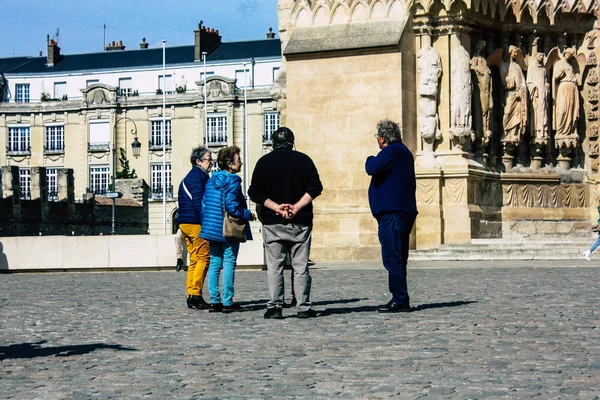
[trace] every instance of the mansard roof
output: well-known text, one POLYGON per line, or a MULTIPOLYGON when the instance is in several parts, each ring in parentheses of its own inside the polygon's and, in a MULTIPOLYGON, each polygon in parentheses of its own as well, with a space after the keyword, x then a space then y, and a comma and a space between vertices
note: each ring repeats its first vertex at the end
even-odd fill
MULTIPOLYGON (((14 74, 33 74, 56 73, 97 70, 152 67, 162 66, 162 47, 149 49, 142 49, 66 55, 61 56, 60 61, 52 67, 47 67, 47 57, 20 57, 0 59, 0 72, 14 74)), ((281 57, 281 44, 279 39, 265 39, 249 41, 229 42, 222 43, 207 55, 207 62, 223 62, 255 58, 256 59, 281 57)), ((194 45, 167 47, 165 53, 166 65, 177 65, 194 63, 194 45)))

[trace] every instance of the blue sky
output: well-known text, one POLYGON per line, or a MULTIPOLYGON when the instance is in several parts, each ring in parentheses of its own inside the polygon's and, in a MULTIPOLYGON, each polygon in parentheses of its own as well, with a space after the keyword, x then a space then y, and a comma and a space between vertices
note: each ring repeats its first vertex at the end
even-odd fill
POLYGON ((4 17, 0 27, 3 43, 0 47, 0 57, 25 56, 38 56, 40 50, 46 56, 46 35, 53 37, 59 28, 58 42, 63 54, 99 52, 103 50, 103 25, 106 24, 106 42, 122 40, 127 49, 138 48, 143 36, 151 47, 160 47, 162 38, 167 40, 167 46, 190 45, 194 42, 193 30, 197 28, 199 20, 203 20, 205 26, 219 30, 223 41, 235 41, 265 38, 270 26, 277 33, 277 0, 54 0, 2 0, 0 3, 4 17))

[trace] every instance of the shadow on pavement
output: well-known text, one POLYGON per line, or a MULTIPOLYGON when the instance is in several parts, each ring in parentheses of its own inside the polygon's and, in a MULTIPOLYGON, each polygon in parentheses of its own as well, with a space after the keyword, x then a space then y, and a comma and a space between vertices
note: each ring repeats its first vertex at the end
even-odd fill
POLYGON ((50 347, 40 346, 48 341, 38 341, 40 342, 30 343, 15 344, 7 346, 0 346, 0 360, 9 359, 16 359, 55 356, 63 357, 86 354, 97 350, 108 349, 123 351, 138 351, 134 348, 124 347, 120 345, 112 345, 101 343, 96 343, 77 345, 73 345, 50 347))
POLYGON ((376 306, 358 306, 360 307, 338 308, 329 308, 321 310, 316 310, 319 316, 326 316, 336 314, 343 314, 359 312, 376 312, 376 306))
POLYGON ((332 300, 318 301, 312 302, 313 306, 320 306, 332 304, 341 304, 352 303, 364 300, 368 300, 368 298, 353 298, 351 299, 344 299, 332 300))
POLYGON ((475 303, 478 301, 456 301, 452 302, 433 303, 425 304, 421 304, 415 307, 411 307, 411 312, 419 311, 427 309, 435 308, 456 307, 473 303, 475 303))
MULTIPOLYGON (((319 314, 319 316, 326 316, 336 314, 343 314, 359 312, 377 312, 377 306, 358 306, 360 307, 338 308, 329 308, 322 310, 316 310, 319 314)), ((433 308, 456 307, 473 303, 477 301, 453 301, 455 302, 432 303, 419 305, 411 308, 408 312, 415 312, 433 308)), ((343 300, 332 302, 330 303, 341 303, 353 301, 357 301, 360 299, 351 299, 347 300, 343 300)), ((328 304, 328 302, 323 302, 320 304, 328 304)))

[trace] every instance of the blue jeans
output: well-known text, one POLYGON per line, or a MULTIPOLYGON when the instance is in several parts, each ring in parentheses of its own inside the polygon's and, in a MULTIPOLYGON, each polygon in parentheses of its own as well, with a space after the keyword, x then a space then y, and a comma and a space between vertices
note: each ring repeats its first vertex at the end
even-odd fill
POLYGON ((407 262, 409 250, 409 236, 415 219, 408 218, 396 213, 385 213, 379 221, 378 234, 382 250, 382 259, 384 266, 388 272, 389 288, 395 302, 408 305, 410 302, 407 287, 407 262))
POLYGON ((210 241, 210 263, 208 272, 210 301, 212 304, 223 303, 224 306, 228 306, 233 305, 235 269, 240 244, 237 242, 224 242, 210 241), (219 280, 221 270, 223 270, 223 280, 222 285, 223 299, 222 302, 219 290, 219 280))
POLYGON ((594 243, 592 245, 590 249, 590 252, 593 252, 599 245, 600 247, 600 234, 599 232, 598 237, 594 243))

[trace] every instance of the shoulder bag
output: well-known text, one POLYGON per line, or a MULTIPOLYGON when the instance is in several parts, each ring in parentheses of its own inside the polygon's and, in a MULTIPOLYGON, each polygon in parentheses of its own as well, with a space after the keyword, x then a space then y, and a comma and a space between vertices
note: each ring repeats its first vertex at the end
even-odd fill
POLYGON ((246 228, 247 221, 242 219, 231 216, 227 211, 225 205, 225 189, 222 195, 223 200, 222 202, 224 215, 223 224, 222 234, 225 239, 232 241, 242 242, 242 243, 247 241, 246 228))

